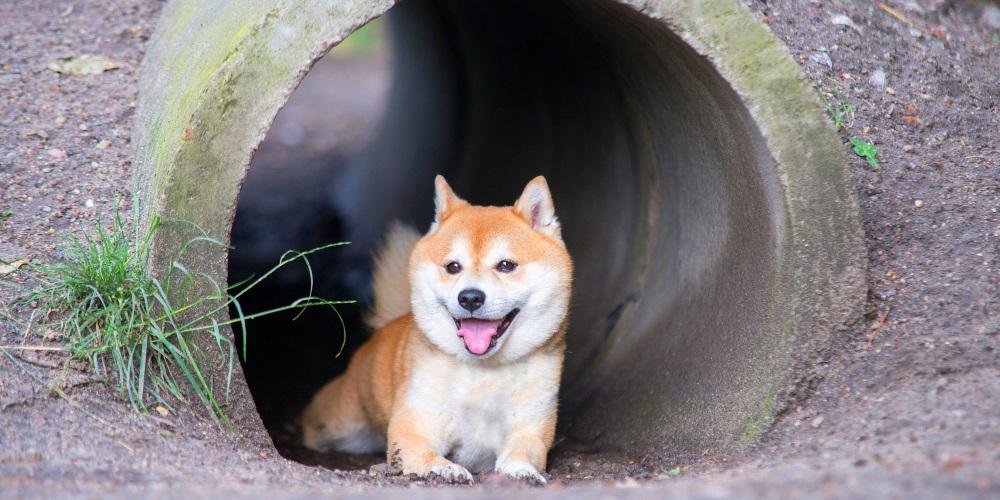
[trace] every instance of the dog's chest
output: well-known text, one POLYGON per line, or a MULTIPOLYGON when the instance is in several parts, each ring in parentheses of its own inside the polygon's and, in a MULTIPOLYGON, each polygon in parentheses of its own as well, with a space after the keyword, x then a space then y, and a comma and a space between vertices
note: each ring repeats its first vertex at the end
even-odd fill
POLYGON ((510 408, 515 404, 508 390, 497 381, 488 381, 480 392, 475 390, 463 390, 458 397, 443 409, 451 423, 449 435, 451 447, 450 453, 454 461, 465 465, 472 470, 483 470, 491 468, 494 464, 496 456, 503 447, 513 425, 515 425, 504 410, 510 408))
POLYGON ((442 363, 416 367, 411 380, 413 386, 408 399, 411 405, 425 415, 433 417, 438 427, 435 431, 440 451, 471 470, 486 470, 492 468, 498 454, 502 453, 510 434, 525 423, 541 420, 548 411, 554 411, 556 387, 544 366, 537 363, 524 363, 498 368, 489 368, 461 363, 442 363), (538 390, 539 385, 546 386, 546 390, 538 390))

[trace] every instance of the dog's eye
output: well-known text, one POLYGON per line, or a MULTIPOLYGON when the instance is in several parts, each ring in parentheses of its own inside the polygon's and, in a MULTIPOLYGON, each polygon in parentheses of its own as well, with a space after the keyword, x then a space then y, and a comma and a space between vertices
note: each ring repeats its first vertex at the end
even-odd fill
POLYGON ((450 261, 445 267, 446 271, 450 274, 457 274, 462 271, 462 265, 455 261, 450 261))
POLYGON ((496 270, 502 273, 509 273, 515 270, 518 264, 509 260, 501 260, 496 266, 496 270))

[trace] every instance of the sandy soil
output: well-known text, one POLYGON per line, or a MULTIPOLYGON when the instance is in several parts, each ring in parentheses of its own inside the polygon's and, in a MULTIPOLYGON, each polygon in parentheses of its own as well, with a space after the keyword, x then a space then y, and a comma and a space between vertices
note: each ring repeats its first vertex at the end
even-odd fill
MULTIPOLYGON (((539 491, 542 496, 630 496, 670 494, 685 497, 826 495, 830 496, 981 497, 1000 495, 1000 308, 1000 80, 1000 13, 987 3, 934 0, 877 2, 767 0, 747 3, 785 43, 818 88, 849 101, 854 112, 841 136, 865 138, 878 146, 881 171, 852 156, 851 167, 860 197, 870 260, 868 318, 856 331, 843 332, 838 348, 825 362, 824 376, 802 388, 760 443, 741 456, 716 456, 712 451, 666 464, 615 453, 586 453, 565 445, 553 454, 550 487, 539 491)), ((137 66, 161 3, 151 0, 53 2, 13 0, 0 6, 0 259, 51 259, 60 234, 85 231, 118 200, 130 200, 130 132, 137 66), (91 76, 59 75, 46 66, 64 56, 86 53, 104 55, 121 63, 121 68, 91 76)), ((165 497, 182 491, 243 497, 276 494, 304 496, 333 491, 358 496, 376 487, 426 485, 386 473, 383 463, 348 472, 303 466, 221 432, 193 411, 137 416, 83 367, 60 368, 61 354, 18 350, 0 358, 0 497, 47 493, 133 496, 141 492, 165 497), (53 395, 47 385, 64 385, 68 400, 53 395)), ((0 345, 52 345, 44 328, 26 329, 30 310, 0 322, 0 345)), ((470 488, 446 490, 381 489, 390 496, 461 494, 470 488)), ((473 492, 520 486, 484 476, 473 492)), ((17 276, 0 287, 0 300, 7 302, 16 292, 17 276)))

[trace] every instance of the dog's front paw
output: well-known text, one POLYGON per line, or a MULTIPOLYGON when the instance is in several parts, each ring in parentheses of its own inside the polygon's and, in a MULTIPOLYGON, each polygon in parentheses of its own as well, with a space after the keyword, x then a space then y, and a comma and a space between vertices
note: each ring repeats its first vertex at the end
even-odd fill
POLYGON ((538 472, 536 468, 527 462, 519 461, 514 461, 503 464, 497 470, 510 478, 515 480, 527 482, 534 485, 542 485, 546 484, 545 478, 538 472))
POLYGON ((472 474, 465 468, 457 464, 448 462, 450 463, 436 465, 431 468, 428 475, 435 475, 448 482, 453 483, 470 483, 474 480, 472 474))

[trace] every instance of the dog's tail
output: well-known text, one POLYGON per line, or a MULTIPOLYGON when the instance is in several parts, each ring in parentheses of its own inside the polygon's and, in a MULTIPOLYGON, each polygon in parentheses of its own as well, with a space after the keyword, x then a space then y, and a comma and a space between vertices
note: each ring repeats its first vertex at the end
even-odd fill
POLYGON ((374 329, 378 329, 411 310, 408 270, 409 256, 414 246, 421 236, 414 227, 395 221, 390 226, 384 241, 375 258, 373 273, 373 283, 375 298, 373 307, 365 322, 374 329))

